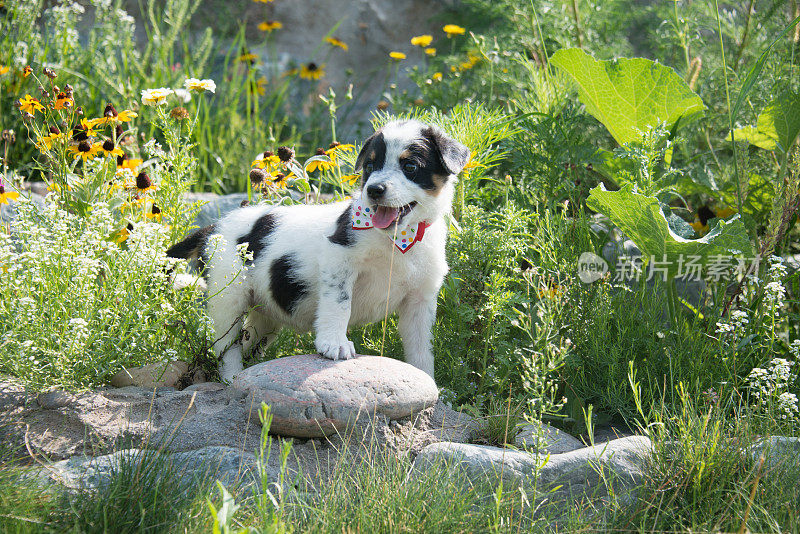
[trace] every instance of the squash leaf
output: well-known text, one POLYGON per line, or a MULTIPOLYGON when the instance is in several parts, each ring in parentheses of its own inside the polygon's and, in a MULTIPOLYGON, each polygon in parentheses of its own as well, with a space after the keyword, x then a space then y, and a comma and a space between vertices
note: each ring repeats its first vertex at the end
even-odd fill
POLYGON ((654 197, 645 196, 637 193, 627 186, 618 191, 607 191, 602 184, 590 191, 586 204, 592 209, 605 215, 630 239, 639 247, 645 260, 652 258, 659 262, 668 261, 668 279, 679 275, 680 266, 692 256, 700 257, 697 262, 703 266, 721 256, 729 257, 742 256, 749 258, 753 256, 751 244, 744 224, 737 216, 728 221, 719 220, 709 233, 698 239, 687 239, 673 232, 658 200, 654 197))
POLYGON ((551 58, 551 62, 570 76, 577 84, 580 101, 586 106, 587 111, 605 126, 620 145, 639 140, 643 133, 663 122, 670 131, 702 116, 706 106, 673 69, 644 58, 620 59, 609 61, 598 61, 582 50, 574 48, 558 50, 551 58))

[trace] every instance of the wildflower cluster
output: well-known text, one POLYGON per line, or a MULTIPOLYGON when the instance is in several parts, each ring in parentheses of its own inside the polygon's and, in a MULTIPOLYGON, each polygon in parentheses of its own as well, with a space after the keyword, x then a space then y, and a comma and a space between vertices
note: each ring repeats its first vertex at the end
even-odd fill
POLYGON ((307 159, 303 165, 296 160, 294 148, 280 146, 275 152, 268 150, 258 155, 252 162, 249 176, 250 190, 261 194, 266 201, 292 202, 288 189, 294 186, 305 195, 313 191, 318 201, 323 184, 331 184, 339 197, 343 197, 358 179, 359 174, 345 174, 342 170, 342 166, 348 163, 349 156, 354 154, 354 145, 332 142, 328 149, 318 148, 313 156, 307 159), (312 174, 316 174, 316 184, 313 183, 312 174))
MULTIPOLYGON (((755 367, 747 377, 747 384, 751 395, 757 402, 757 408, 761 411, 775 414, 783 420, 800 422, 800 404, 796 395, 790 392, 790 388, 797 380, 797 373, 791 370, 795 363, 783 358, 773 358, 766 368, 755 367)), ((795 341, 792 348, 795 358, 800 349, 800 342, 795 341)))
POLYGON ((57 196, 49 195, 42 206, 22 197, 17 204, 17 221, 12 232, 0 230, 0 270, 3 274, 0 297, 0 372, 24 378, 34 388, 58 385, 72 388, 85 387, 101 383, 122 368, 160 360, 167 350, 188 362, 204 351, 208 323, 196 305, 197 291, 175 292, 168 280, 170 269, 181 269, 165 256, 168 233, 163 225, 144 221, 131 229, 127 247, 121 248, 107 238, 115 229, 116 219, 108 203, 96 202, 84 217, 62 207, 57 196))

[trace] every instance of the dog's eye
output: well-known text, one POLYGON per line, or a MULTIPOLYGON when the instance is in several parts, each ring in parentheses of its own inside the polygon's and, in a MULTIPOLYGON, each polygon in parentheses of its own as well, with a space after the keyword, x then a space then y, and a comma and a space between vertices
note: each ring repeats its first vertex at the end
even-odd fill
POLYGON ((408 162, 404 164, 403 165, 403 171, 407 174, 415 174, 418 170, 418 165, 414 163, 408 162))
POLYGON ((372 162, 367 162, 366 164, 365 162, 363 169, 365 173, 372 173, 374 169, 374 166, 372 162))

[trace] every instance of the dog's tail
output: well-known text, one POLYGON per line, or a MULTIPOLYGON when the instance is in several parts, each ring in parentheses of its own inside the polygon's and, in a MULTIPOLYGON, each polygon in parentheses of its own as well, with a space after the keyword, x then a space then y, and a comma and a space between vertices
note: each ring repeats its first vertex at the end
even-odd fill
POLYGON ((209 237, 214 231, 214 225, 210 225, 195 231, 189 235, 183 240, 175 244, 166 251, 167 256, 174 258, 187 259, 197 259, 201 255, 209 237))

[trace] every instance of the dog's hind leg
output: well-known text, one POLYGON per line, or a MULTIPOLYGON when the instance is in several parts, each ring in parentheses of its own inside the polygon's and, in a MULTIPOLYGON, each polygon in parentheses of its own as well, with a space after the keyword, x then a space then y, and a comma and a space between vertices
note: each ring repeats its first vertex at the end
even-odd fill
POLYGON ((252 309, 247 315, 242 330, 242 352, 245 357, 250 356, 255 350, 260 352, 270 344, 274 340, 277 335, 279 328, 263 314, 256 309, 252 309))
POLYGON ((420 369, 432 377, 434 373, 434 358, 432 350, 432 328, 435 321, 437 292, 433 291, 432 296, 415 293, 411 293, 404 298, 398 309, 398 329, 402 338, 406 362, 420 369))
POLYGON ((214 342, 213 349, 220 362, 220 374, 223 381, 230 381, 243 369, 242 362, 242 348, 240 340, 243 323, 249 302, 242 288, 231 285, 225 290, 211 296, 208 302, 208 313, 213 322, 214 336, 214 342))

